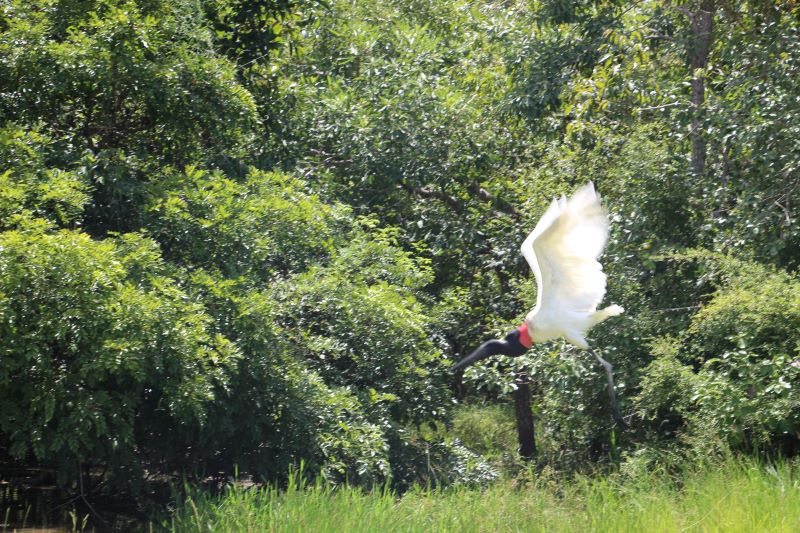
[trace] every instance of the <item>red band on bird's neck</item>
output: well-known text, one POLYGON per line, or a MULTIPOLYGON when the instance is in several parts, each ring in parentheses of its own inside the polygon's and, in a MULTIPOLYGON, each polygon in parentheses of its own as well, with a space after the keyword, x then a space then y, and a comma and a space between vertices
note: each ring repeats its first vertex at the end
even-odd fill
POLYGON ((527 323, 523 321, 523 324, 517 328, 520 333, 520 342, 526 349, 530 349, 532 345, 532 340, 529 334, 528 329, 527 323))

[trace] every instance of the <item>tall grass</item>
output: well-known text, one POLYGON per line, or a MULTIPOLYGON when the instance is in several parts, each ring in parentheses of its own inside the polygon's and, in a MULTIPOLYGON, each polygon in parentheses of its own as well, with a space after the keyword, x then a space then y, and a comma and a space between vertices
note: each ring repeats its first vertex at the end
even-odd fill
POLYGON ((509 482, 499 483, 485 490, 460 488, 439 492, 416 490, 399 497, 388 491, 365 492, 351 488, 333 488, 320 483, 304 487, 296 479, 286 490, 230 487, 223 496, 211 497, 202 492, 195 492, 180 504, 173 518, 163 525, 175 532, 193 531, 370 532, 472 532, 517 531, 575 532, 590 531, 615 532, 800 532, 800 464, 763 465, 750 460, 732 461, 696 472, 685 472, 678 477, 647 475, 634 479, 615 478, 579 479, 562 486, 538 481, 524 486, 509 482))

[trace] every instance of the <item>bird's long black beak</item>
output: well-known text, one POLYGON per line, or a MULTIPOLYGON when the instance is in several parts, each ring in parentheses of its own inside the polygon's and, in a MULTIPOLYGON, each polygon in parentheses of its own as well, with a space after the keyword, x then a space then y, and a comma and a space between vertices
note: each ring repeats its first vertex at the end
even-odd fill
POLYGON ((451 369, 452 372, 457 372, 479 361, 487 358, 498 353, 502 353, 503 343, 498 340, 492 340, 484 343, 470 354, 454 365, 451 369))
POLYGON ((473 353, 463 359, 450 368, 452 372, 457 372, 469 366, 482 359, 477 352, 473 352, 473 353))

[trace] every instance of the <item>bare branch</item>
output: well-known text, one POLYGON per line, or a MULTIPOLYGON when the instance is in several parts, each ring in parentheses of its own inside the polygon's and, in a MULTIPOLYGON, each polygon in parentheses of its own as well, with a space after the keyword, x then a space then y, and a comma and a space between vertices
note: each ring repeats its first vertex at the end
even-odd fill
POLYGON ((470 187, 470 189, 481 201, 492 204, 504 214, 511 216, 519 221, 520 217, 514 206, 502 199, 496 197, 476 183, 473 183, 470 187))

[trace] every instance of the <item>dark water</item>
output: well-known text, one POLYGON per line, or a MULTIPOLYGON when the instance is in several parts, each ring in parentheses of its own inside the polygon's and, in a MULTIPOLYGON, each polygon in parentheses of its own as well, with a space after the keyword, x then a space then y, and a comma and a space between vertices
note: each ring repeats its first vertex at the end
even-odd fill
POLYGON ((33 531, 34 527, 41 531, 60 531, 81 530, 84 520, 78 516, 76 508, 63 505, 59 508, 55 508, 58 492, 55 486, 35 486, 9 481, 0 481, 0 531, 33 531))
MULTIPOLYGON (((152 531, 157 528, 148 513, 154 509, 165 508, 172 497, 170 486, 165 483, 157 497, 154 489, 149 499, 145 501, 147 512, 139 506, 143 503, 129 495, 106 490, 99 491, 88 489, 84 496, 76 485, 70 488, 60 488, 56 482, 56 473, 53 469, 20 466, 0 460, 0 533, 40 531, 50 533, 85 532, 107 533, 152 531)), ((92 473, 92 486, 96 489, 104 473, 92 473)))
POLYGON ((90 532, 95 530, 88 515, 75 501, 63 500, 62 495, 55 485, 37 484, 35 479, 14 479, 10 481, 0 479, 0 532, 13 531, 60 533, 70 531, 83 531, 90 532))
POLYGON ((117 511, 112 511, 94 504, 87 504, 80 495, 64 494, 55 484, 39 483, 47 476, 37 476, 35 472, 27 471, 25 477, 3 475, 0 479, 0 533, 22 532, 63 533, 72 532, 105 533, 144 531, 148 530, 147 524, 117 511))

